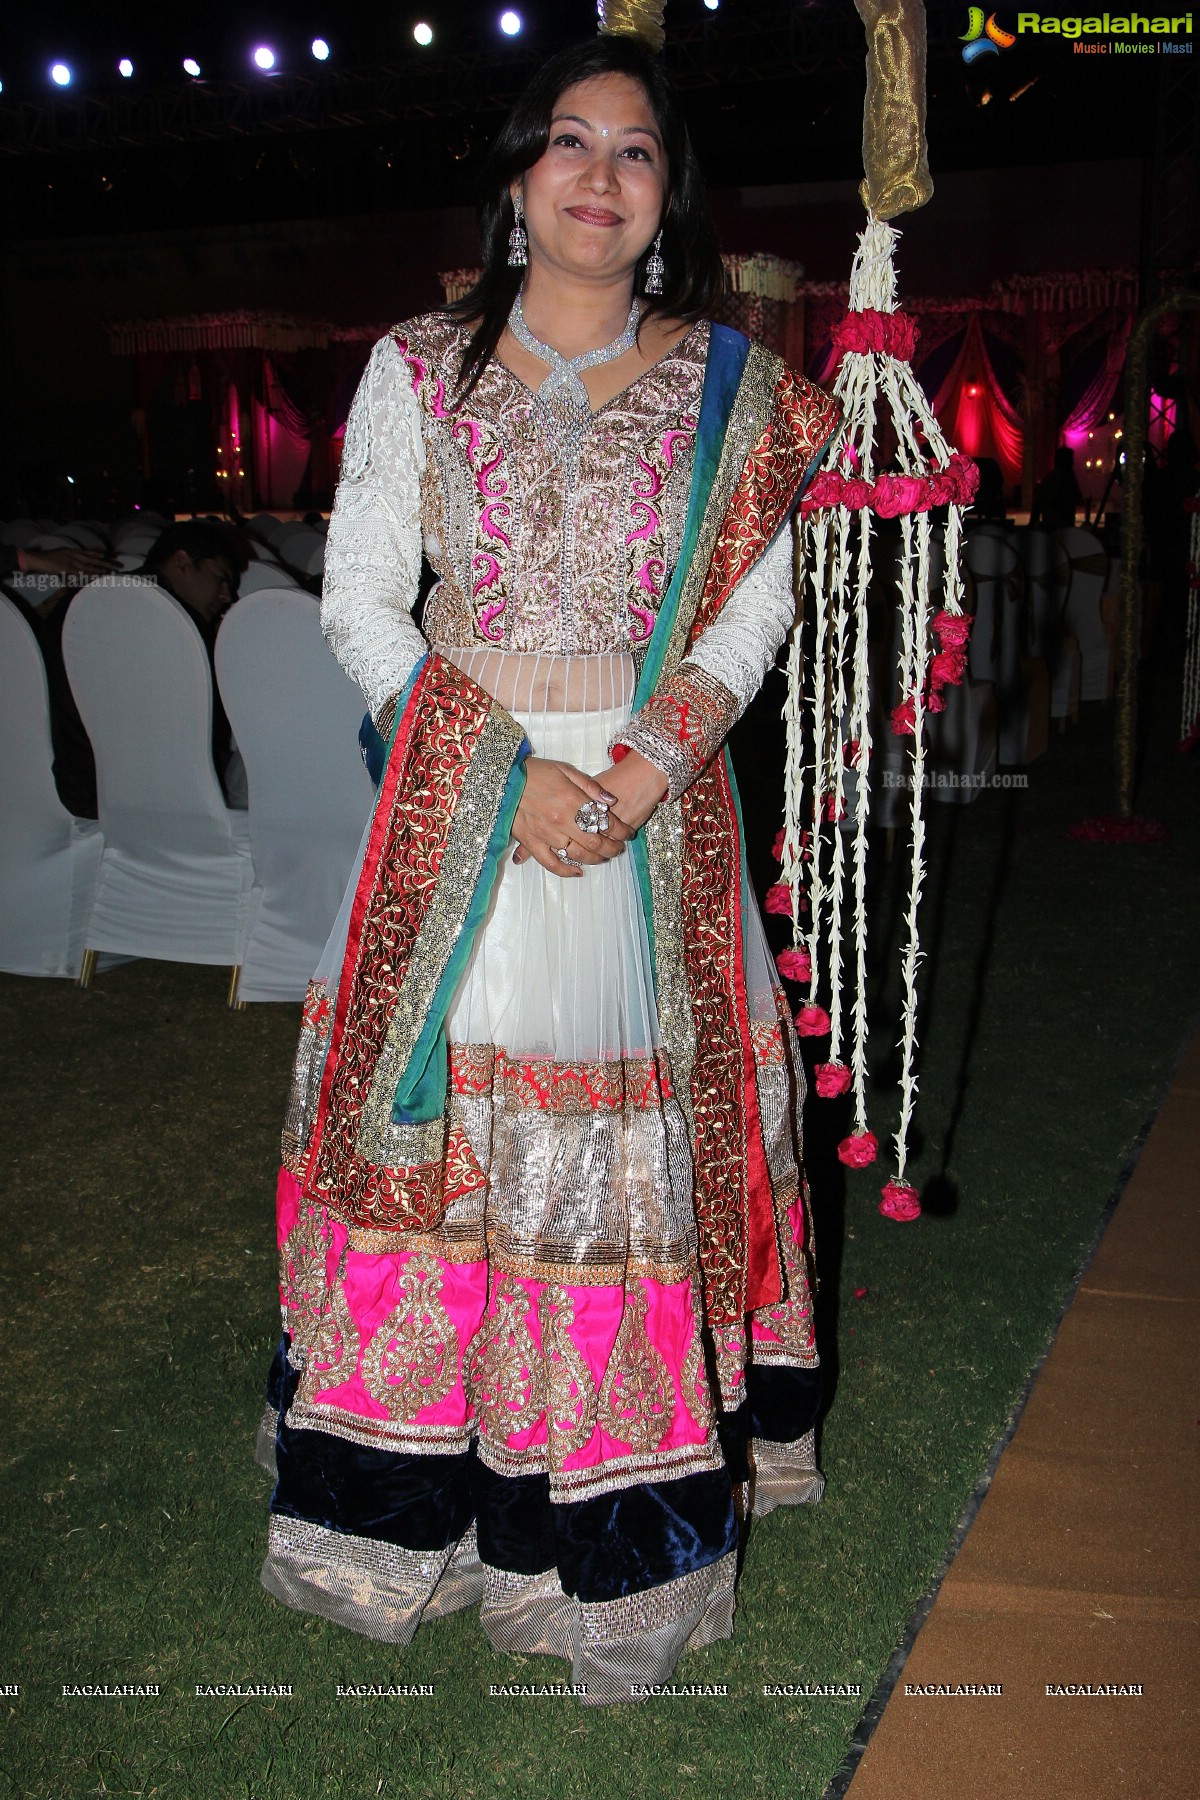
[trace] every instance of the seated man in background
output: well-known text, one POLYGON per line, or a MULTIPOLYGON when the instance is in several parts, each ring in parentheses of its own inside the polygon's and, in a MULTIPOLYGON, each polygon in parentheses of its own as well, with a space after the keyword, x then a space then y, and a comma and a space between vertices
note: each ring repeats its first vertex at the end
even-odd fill
POLYGON ((237 597, 238 580, 249 560, 242 536, 233 528, 216 521, 192 520, 168 524, 151 548, 139 572, 151 576, 177 599, 191 617, 205 644, 212 672, 213 706, 212 752, 215 769, 228 805, 244 809, 247 804, 246 770, 233 739, 230 723, 222 705, 213 662, 219 622, 237 597))
POLYGON ((61 590, 53 579, 49 584, 49 604, 35 605, 26 593, 12 586, 4 589, 34 633, 46 672, 53 757, 53 776, 62 805, 75 816, 96 819, 98 810, 94 756, 66 672, 61 643, 63 622, 69 602, 81 582, 114 571, 116 563, 103 552, 70 545, 48 550, 22 549, 0 544, 0 585, 17 573, 64 578, 61 590))

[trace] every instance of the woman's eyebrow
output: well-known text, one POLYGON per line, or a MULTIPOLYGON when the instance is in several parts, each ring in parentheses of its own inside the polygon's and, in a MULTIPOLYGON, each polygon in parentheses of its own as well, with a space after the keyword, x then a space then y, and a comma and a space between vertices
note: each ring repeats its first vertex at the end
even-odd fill
MULTIPOLYGON (((661 149, 661 140, 658 133, 650 127, 635 124, 620 128, 617 134, 623 136, 633 133, 640 133, 651 137, 661 149)), ((594 131, 598 128, 579 115, 554 115, 551 121, 551 126, 561 122, 571 122, 579 124, 589 131, 594 131)))

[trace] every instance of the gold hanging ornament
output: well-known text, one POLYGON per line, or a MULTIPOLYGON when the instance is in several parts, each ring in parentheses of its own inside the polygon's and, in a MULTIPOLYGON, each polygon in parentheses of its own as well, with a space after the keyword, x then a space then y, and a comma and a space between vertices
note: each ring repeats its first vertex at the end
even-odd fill
POLYGON ((908 1136, 916 1093, 917 972, 922 959, 917 914, 925 870, 922 799, 927 748, 935 720, 965 675, 970 620, 964 616, 960 550, 963 515, 977 484, 976 468, 947 442, 912 371, 917 322, 898 308, 895 252, 899 235, 886 219, 923 204, 931 193, 924 139, 925 18, 918 0, 853 0, 869 32, 862 196, 869 212, 852 268, 848 311, 832 333, 842 357, 832 389, 844 405, 844 432, 801 504, 801 554, 813 638, 807 671, 801 624, 789 649, 784 830, 780 835, 781 889, 793 922, 793 944, 779 961, 784 977, 807 983, 807 998, 795 1018, 799 1035, 830 1043, 814 1074, 819 1097, 853 1096, 853 1129, 837 1148, 842 1163, 861 1170, 876 1161, 879 1145, 867 1122, 867 827, 871 801, 872 723, 883 709, 870 656, 868 613, 875 519, 898 520, 896 661, 889 735, 896 749, 877 748, 909 795, 911 856, 901 953, 900 1115, 894 1141, 896 1173, 882 1188, 880 1211, 896 1221, 919 1217, 920 1195, 907 1178, 908 1136), (945 525, 934 528, 933 509, 944 509, 945 525), (807 930, 798 902, 806 886, 807 930))
POLYGON ((598 0, 599 31, 601 35, 629 35, 637 37, 655 54, 661 53, 665 40, 664 24, 665 0, 655 4, 653 0, 598 0))

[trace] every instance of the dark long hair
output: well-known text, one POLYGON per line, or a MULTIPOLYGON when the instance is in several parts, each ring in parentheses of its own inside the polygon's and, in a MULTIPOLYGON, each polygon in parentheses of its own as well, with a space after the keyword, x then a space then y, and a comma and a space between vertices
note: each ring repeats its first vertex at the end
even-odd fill
MULTIPOLYGON (((515 220, 510 185, 538 161, 546 150, 554 106, 562 93, 576 83, 606 75, 625 75, 637 81, 644 91, 662 137, 667 160, 667 208, 663 223, 662 253, 666 270, 662 295, 646 297, 646 311, 693 322, 710 310, 724 288, 724 273, 704 183, 675 91, 659 60, 633 36, 599 36, 559 53, 540 69, 517 100, 489 152, 480 182, 479 225, 483 255, 482 275, 468 293, 448 309, 460 320, 475 325, 458 371, 459 400, 470 393, 495 352, 522 279, 522 270, 508 267, 508 239, 515 220)), ((635 271, 635 292, 644 294, 646 251, 635 271)))

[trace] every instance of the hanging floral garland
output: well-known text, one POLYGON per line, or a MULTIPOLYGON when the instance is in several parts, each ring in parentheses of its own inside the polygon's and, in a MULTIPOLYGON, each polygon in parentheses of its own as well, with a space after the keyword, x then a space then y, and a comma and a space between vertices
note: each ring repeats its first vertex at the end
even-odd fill
POLYGON ((1184 503, 1191 515, 1188 575, 1188 596, 1183 679, 1181 729, 1179 747, 1181 751, 1192 750, 1200 740, 1200 495, 1184 503))
POLYGON ((963 614, 959 556, 963 509, 976 493, 976 466, 949 446, 911 369, 918 324, 896 306, 895 249, 900 233, 872 216, 859 240, 850 282, 849 310, 833 331, 841 359, 832 388, 844 404, 845 430, 834 465, 817 477, 802 504, 802 564, 813 624, 808 671, 799 626, 788 647, 786 818, 777 845, 782 879, 767 895, 767 909, 792 918, 794 943, 777 960, 785 978, 808 986, 795 1020, 800 1036, 829 1039, 828 1054, 814 1071, 818 1096, 853 1095, 853 1129, 837 1148, 844 1165, 863 1169, 876 1161, 879 1145, 867 1121, 866 882, 872 716, 867 613, 873 517, 900 521, 898 691, 890 728, 910 744, 911 854, 902 954, 900 1118, 894 1141, 897 1173, 883 1185, 879 1211, 899 1221, 920 1215, 919 1194, 907 1178, 908 1137, 916 1091, 916 982, 919 963, 918 909, 925 868, 922 803, 927 715, 944 710, 946 689, 963 681, 971 620, 963 614), (897 445, 894 470, 876 468, 882 420, 890 421, 897 445), (934 508, 947 508, 941 575, 935 585, 934 508), (847 777, 853 772, 853 819, 849 819, 847 777), (844 942, 843 914, 850 912, 849 943, 844 942))

